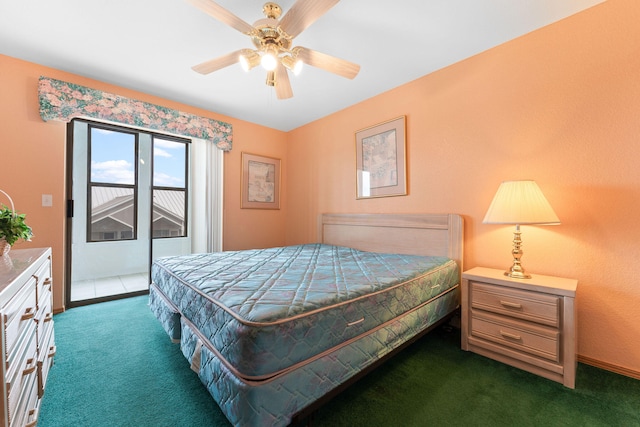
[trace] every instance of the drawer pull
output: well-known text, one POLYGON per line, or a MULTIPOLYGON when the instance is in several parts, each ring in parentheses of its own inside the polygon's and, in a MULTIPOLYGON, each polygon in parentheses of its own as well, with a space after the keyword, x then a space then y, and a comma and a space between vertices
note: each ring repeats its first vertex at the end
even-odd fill
POLYGON ((436 283, 436 284, 431 286, 431 290, 432 289, 440 288, 441 286, 441 284, 440 283, 436 283))
POLYGON ((28 320, 34 318, 35 314, 33 311, 33 307, 28 307, 30 308, 27 308, 21 318, 21 321, 28 320))
POLYGON ((28 363, 32 365, 33 366, 29 366, 24 370, 23 371, 23 376, 26 376, 32 373, 36 370, 37 366, 37 363, 34 363, 35 359, 29 359, 28 363))
POLYGON ((514 303, 512 302, 500 300, 500 304, 505 307, 517 309, 521 309, 522 307, 522 305, 518 303, 514 303))
POLYGON ((28 417, 32 418, 32 421, 25 424, 25 427, 35 427, 37 424, 39 408, 35 408, 31 409, 28 413, 28 417))
POLYGON ((511 333, 500 330, 500 333, 503 337, 515 340, 521 340, 521 336, 520 335, 512 334, 511 333))
POLYGON ((47 313, 43 321, 44 322, 49 322, 53 320, 53 313, 49 312, 51 313, 47 313))
POLYGON ((47 357, 50 358, 54 357, 56 353, 57 348, 55 347, 57 346, 52 346, 50 349, 50 351, 47 357))

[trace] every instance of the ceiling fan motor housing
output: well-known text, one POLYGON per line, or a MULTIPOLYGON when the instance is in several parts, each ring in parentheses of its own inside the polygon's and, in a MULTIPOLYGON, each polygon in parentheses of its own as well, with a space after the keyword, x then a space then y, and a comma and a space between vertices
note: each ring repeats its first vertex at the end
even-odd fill
POLYGON ((254 45, 258 50, 261 50, 268 45, 276 45, 280 49, 287 51, 291 48, 292 40, 288 36, 278 29, 278 20, 271 18, 265 18, 255 22, 254 25, 256 32, 251 38, 254 45))

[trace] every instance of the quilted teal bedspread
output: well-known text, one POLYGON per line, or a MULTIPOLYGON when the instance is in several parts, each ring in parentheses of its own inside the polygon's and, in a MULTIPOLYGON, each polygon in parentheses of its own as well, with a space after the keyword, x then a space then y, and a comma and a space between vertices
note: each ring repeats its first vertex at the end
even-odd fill
POLYGON ((211 344, 235 376, 249 380, 263 380, 292 369, 404 313, 458 284, 459 272, 457 264, 448 258, 375 253, 321 244, 307 244, 258 250, 233 251, 161 258, 152 265, 152 280, 211 344))

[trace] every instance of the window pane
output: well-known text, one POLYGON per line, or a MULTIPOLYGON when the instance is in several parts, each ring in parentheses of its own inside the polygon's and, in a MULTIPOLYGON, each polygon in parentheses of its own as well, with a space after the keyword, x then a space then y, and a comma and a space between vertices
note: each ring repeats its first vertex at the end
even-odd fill
POLYGON ((134 190, 131 188, 92 186, 91 191, 91 210, 90 233, 91 241, 122 240, 133 239, 135 222, 134 219, 134 190))
POLYGON ((154 170, 153 185, 159 187, 185 188, 186 164, 186 143, 172 141, 155 137, 153 141, 154 153, 154 170))
POLYGON ((153 216, 152 223, 153 237, 182 237, 186 236, 185 223, 185 191, 179 190, 163 190, 153 189, 153 216))
POLYGON ((95 182, 133 185, 135 183, 136 145, 135 135, 131 134, 91 127, 91 181, 95 182))

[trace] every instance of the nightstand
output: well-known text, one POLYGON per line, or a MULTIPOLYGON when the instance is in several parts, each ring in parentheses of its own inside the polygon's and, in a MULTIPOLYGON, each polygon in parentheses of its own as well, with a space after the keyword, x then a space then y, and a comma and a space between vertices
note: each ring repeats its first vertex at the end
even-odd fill
POLYGON ((462 273, 462 348, 561 383, 570 388, 575 388, 576 358, 576 324, 575 299, 577 280, 532 274, 531 279, 513 279, 505 275, 503 270, 477 267, 462 273))

